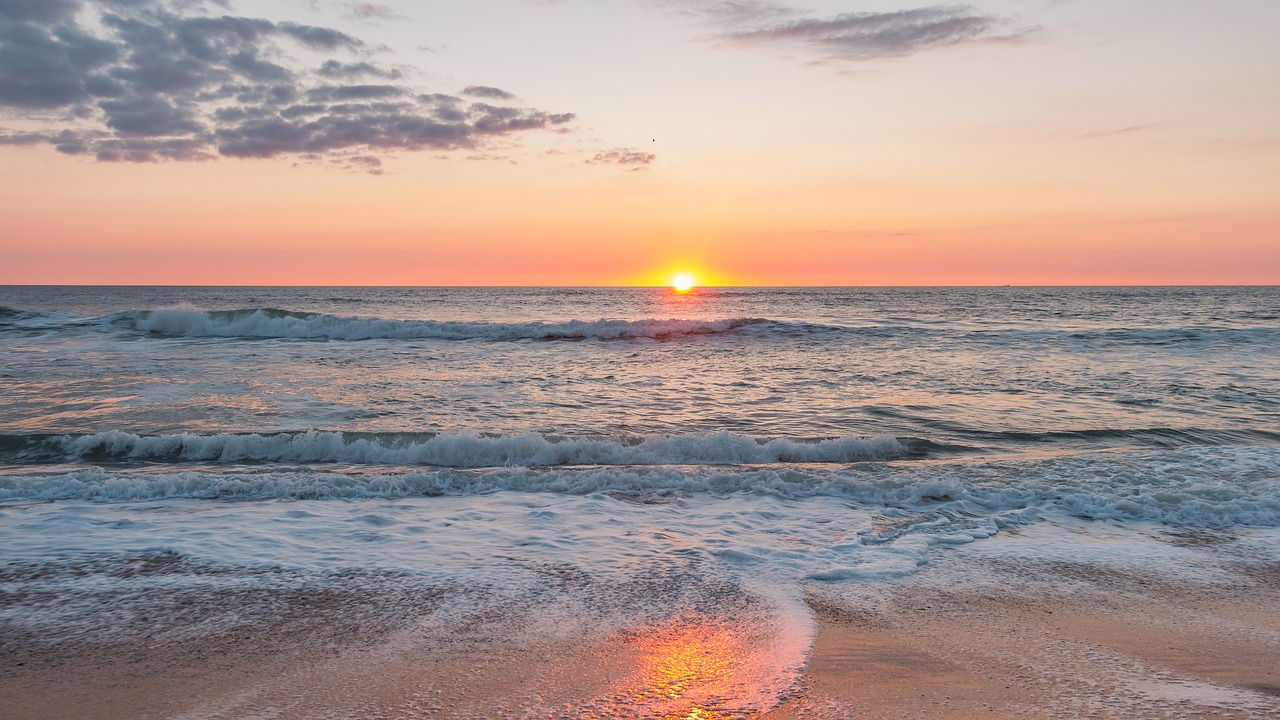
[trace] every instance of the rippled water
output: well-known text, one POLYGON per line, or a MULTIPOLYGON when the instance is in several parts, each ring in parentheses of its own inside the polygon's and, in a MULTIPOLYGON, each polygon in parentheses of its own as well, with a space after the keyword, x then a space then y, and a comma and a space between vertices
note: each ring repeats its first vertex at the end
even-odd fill
POLYGON ((1079 446, 1275 443, 1280 402, 1280 293, 1275 288, 979 289, 701 289, 683 296, 664 289, 429 289, 9 288, 0 292, 0 351, 4 366, 0 429, 11 435, 119 430, 143 434, 276 432, 313 429, 378 433, 536 433, 559 437, 635 437, 727 431, 756 439, 891 435, 976 448, 1067 443, 1079 446))
MULTIPOLYGON (((690 686, 688 703, 723 712, 764 708, 798 676, 813 626, 800 598, 813 583, 857 590, 909 575, 923 562, 945 562, 947 547, 985 540, 1025 525, 1073 524, 1062 546, 1088 535, 1089 522, 1148 534, 1153 527, 1242 529, 1272 537, 1280 522, 1280 288, 1062 288, 848 289, 702 288, 683 295, 667 289, 195 288, 7 288, 0 288, 0 541, 9 590, 57 586, 63 605, 20 604, 0 611, 0 626, 49 633, 69 616, 114 603, 94 595, 142 557, 181 558, 177 567, 221 566, 220 582, 258 583, 254 568, 285 568, 305 586, 350 568, 519 596, 559 567, 558 593, 532 610, 596 637, 644 623, 672 642, 717 628, 767 650, 724 667, 745 668, 715 693, 690 686), (737 615, 717 611, 725 593, 754 599, 737 615), (590 602, 590 617, 563 608, 590 602)), ((624 695, 636 717, 659 711, 643 687, 624 695)), ((165 574, 165 583, 210 583, 209 572, 165 574)), ((1185 556, 1140 559, 1178 573, 1185 556)), ((138 592, 136 572, 115 599, 138 592)), ((667 696, 659 712, 685 712, 667 696)))

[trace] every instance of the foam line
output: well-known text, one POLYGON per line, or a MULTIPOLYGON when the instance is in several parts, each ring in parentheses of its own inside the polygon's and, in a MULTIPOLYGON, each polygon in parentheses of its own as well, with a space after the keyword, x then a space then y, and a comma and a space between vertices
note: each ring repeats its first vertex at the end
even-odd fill
POLYGON ((612 439, 551 439, 535 433, 490 437, 467 432, 432 435, 357 435, 315 430, 299 433, 198 435, 178 434, 151 436, 115 431, 78 436, 48 436, 8 451, 11 460, 44 459, 59 455, 68 460, 245 463, 332 463, 460 467, 603 465, 842 463, 903 458, 910 450, 889 435, 870 438, 844 437, 807 442, 787 439, 761 441, 723 431, 709 434, 651 436, 634 442, 612 439))
POLYGON ((82 469, 72 471, 0 475, 0 502, 70 500, 129 502, 171 498, 228 499, 345 499, 483 495, 498 492, 533 492, 572 495, 608 494, 624 502, 667 502, 676 497, 698 495, 725 496, 742 493, 796 500, 821 496, 858 505, 896 509, 857 541, 864 545, 888 542, 905 533, 945 533, 955 541, 993 534, 998 527, 1028 523, 1046 515, 1101 520, 1154 522, 1187 527, 1280 527, 1280 449, 1269 447, 1194 448, 1135 454, 1104 453, 1038 460, 906 464, 890 470, 874 465, 681 466, 553 468, 515 467, 480 469, 442 468, 376 468, 361 472, 326 470, 322 468, 218 469, 82 469))
POLYGON ((148 311, 134 311, 120 315, 117 320, 144 332, 181 337, 231 337, 356 340, 377 339, 500 340, 615 340, 721 334, 756 325, 770 325, 772 321, 756 318, 734 318, 714 320, 654 319, 627 320, 605 319, 586 321, 505 323, 469 322, 352 317, 271 309, 255 309, 206 312, 190 306, 148 311))

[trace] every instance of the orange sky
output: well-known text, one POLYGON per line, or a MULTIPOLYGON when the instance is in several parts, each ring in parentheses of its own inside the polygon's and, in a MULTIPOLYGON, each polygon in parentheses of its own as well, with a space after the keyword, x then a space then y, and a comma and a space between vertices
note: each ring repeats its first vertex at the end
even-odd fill
MULTIPOLYGON (((892 2, 855 18, 837 2, 775 7, 773 14, 731 18, 715 3, 693 3, 684 15, 624 0, 593 4, 568 1, 552 4, 504 3, 513 24, 545 32, 519 33, 485 24, 483 12, 441 3, 386 3, 369 16, 329 9, 270 8, 275 35, 248 49, 281 62, 300 99, 272 105, 243 94, 206 107, 195 93, 229 71, 212 65, 185 90, 145 79, 142 64, 121 50, 95 77, 132 78, 126 95, 85 82, 77 99, 0 73, 0 211, 4 257, 0 283, 539 285, 663 284, 684 270, 704 284, 792 285, 979 284, 1267 284, 1280 282, 1280 94, 1271 76, 1280 56, 1267 31, 1280 17, 1275 3, 1241 2, 1231 17, 1196 2, 991 3, 943 8, 892 2), (394 129, 419 116, 439 125, 451 107, 470 113, 450 130, 469 134, 465 140, 405 139, 394 129), (958 13, 977 31, 922 46, 897 30, 901 19, 944 26, 958 13), (334 47, 299 44, 285 29, 301 23, 340 32, 334 47), (163 155, 181 143, 213 159, 163 155), (287 132, 311 132, 304 152, 287 143, 287 132), (620 23, 630 30, 608 42, 594 34, 620 23), (419 90, 446 93, 441 101, 407 99, 419 90), (142 148, 130 162, 114 161, 123 147, 142 148), (67 131, 83 139, 79 149, 64 144, 67 131), (519 121, 491 133, 486 123, 519 121), (232 157, 247 147, 264 157, 232 157), (327 118, 338 130, 317 134, 327 118)), ((12 18, 42 33, 71 21, 119 47, 86 5, 76 16, 12 18)), ((154 24, 180 22, 180 14, 140 16, 154 24)), ((231 12, 256 17, 264 8, 241 2, 231 12)))

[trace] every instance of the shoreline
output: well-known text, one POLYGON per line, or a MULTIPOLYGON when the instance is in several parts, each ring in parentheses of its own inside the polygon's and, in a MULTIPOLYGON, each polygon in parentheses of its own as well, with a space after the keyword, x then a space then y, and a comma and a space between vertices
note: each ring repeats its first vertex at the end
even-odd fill
POLYGON ((472 617, 447 631, 415 622, 447 606, 447 594, 388 588, 374 594, 253 591, 214 599, 208 607, 187 607, 182 597, 154 618, 133 619, 153 629, 127 642, 101 643, 90 634, 45 646, 9 633, 0 646, 0 686, 9 718, 302 718, 636 717, 785 720, 808 718, 1259 718, 1280 715, 1280 613, 1268 599, 1280 596, 1280 564, 1235 565, 1228 581, 1205 585, 1082 563, 1003 567, 977 551, 961 563, 922 567, 917 575, 880 586, 810 586, 805 599, 819 626, 802 678, 786 700, 766 711, 745 714, 715 703, 716 693, 751 675, 734 643, 751 642, 714 623, 687 620, 612 633, 597 640, 540 637, 523 626, 510 635, 517 608, 472 617), (213 634, 173 626, 214 611, 240 613, 247 622, 213 634), (983 582, 965 582, 965 567, 983 563, 983 582))

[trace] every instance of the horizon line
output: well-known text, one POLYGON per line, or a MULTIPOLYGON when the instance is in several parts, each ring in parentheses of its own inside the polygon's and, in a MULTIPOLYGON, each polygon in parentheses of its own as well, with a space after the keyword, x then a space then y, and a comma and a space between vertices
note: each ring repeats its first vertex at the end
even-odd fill
MULTIPOLYGON (((0 288, 50 288, 67 287, 90 288, 307 288, 336 287, 355 288, 518 289, 544 288, 549 289, 622 289, 671 288, 672 284, 522 284, 480 285, 330 284, 326 283, 306 284, 267 284, 157 283, 153 284, 133 283, 0 283, 0 288)), ((1187 287, 1280 287, 1280 282, 1266 283, 1080 283, 1034 284, 1007 283, 1003 284, 862 284, 837 285, 819 284, 697 284, 692 289, 759 289, 776 288, 783 289, 806 288, 816 289, 889 288, 1058 288, 1187 287)))

